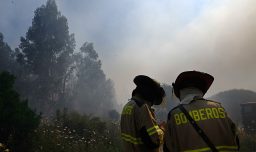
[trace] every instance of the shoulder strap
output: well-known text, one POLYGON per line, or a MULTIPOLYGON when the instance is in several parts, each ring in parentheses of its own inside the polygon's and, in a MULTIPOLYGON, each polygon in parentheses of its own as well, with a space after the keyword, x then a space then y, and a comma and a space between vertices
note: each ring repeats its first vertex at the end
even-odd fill
POLYGON ((184 108, 182 104, 181 104, 178 106, 180 110, 184 113, 186 117, 190 122, 191 124, 194 128, 204 141, 210 148, 212 151, 213 152, 218 152, 218 151, 214 145, 210 140, 208 137, 204 132, 197 124, 189 114, 185 108, 184 108))

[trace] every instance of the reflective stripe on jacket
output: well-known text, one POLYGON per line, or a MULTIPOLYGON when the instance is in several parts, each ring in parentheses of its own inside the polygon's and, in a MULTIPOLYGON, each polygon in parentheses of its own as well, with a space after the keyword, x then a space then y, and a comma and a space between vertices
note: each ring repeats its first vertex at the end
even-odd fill
MULTIPOLYGON (((236 143, 236 126, 227 115, 226 111, 221 105, 221 104, 216 102, 202 99, 198 100, 194 100, 189 104, 183 105, 185 109, 189 112, 190 116, 194 119, 199 126, 205 133, 215 146, 218 151, 233 152, 238 150, 238 143, 236 143)), ((168 113, 167 129, 165 135, 165 151, 173 151, 178 152, 182 151, 187 152, 210 152, 211 150, 204 141, 198 134, 182 112, 179 108, 175 108, 168 113)))
POLYGON ((138 103, 133 99, 131 99, 124 107, 122 112, 121 119, 121 134, 124 145, 125 151, 128 152, 159 152, 159 148, 160 146, 163 142, 163 131, 161 130, 156 122, 154 113, 147 104, 146 104, 142 102, 138 103))

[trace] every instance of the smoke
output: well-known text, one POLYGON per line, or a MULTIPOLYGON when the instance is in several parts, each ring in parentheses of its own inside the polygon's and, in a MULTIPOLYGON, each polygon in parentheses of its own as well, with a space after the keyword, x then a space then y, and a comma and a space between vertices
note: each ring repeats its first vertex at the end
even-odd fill
POLYGON ((4 35, 5 41, 7 41, 9 45, 13 48, 17 47, 19 45, 19 41, 21 36, 25 36, 26 32, 27 31, 29 26, 31 26, 32 22, 32 17, 33 19, 35 9, 46 3, 46 0, 26 0, 22 1, 18 0, 0 0, 0 30, 4 35))
MULTIPOLYGON (((169 62, 177 65, 176 69, 183 70, 192 69, 208 72, 215 77, 215 81, 211 90, 216 93, 222 90, 237 88, 243 88, 255 90, 256 88, 254 84, 256 73, 254 66, 255 65, 256 47, 255 41, 256 39, 256 20, 252 19, 256 17, 255 1, 240 1, 226 1, 217 6, 207 8, 202 14, 185 28, 177 34, 175 39, 172 44, 178 48, 178 50, 171 50, 175 52, 179 52, 179 54, 173 54, 172 58, 174 62, 169 62)), ((166 65, 162 67, 169 68, 166 65)))
MULTIPOLYGON (((111 75, 115 76, 115 80, 122 82, 126 77, 126 85, 122 83, 122 87, 127 85, 128 82, 132 83, 132 78, 134 75, 143 73, 149 75, 158 80, 169 84, 174 81, 179 73, 186 70, 198 70, 210 73, 215 77, 215 81, 206 96, 209 96, 220 91, 235 88, 239 88, 256 90, 255 81, 256 73, 255 69, 256 45, 255 41, 256 39, 256 20, 253 19, 256 17, 255 1, 251 0, 243 1, 238 0, 236 1, 225 1, 205 6, 201 13, 194 19, 171 35, 162 32, 163 35, 159 36, 155 34, 147 39, 139 45, 124 47, 126 51, 117 59, 121 63, 111 75)), ((149 29, 146 33, 152 33, 149 29)), ((159 27, 161 34, 162 29, 159 27)))
MULTIPOLYGON (((111 0, 107 1, 103 0, 92 1, 88 0, 75 0, 71 2, 67 0, 56 0, 60 11, 63 15, 67 17, 71 33, 75 33, 78 48, 85 41, 93 42, 96 50, 102 62, 103 69, 107 76, 113 80, 116 88, 117 99, 122 103, 126 102, 131 95, 132 90, 135 86, 132 81, 135 76, 141 74, 145 74, 163 83, 169 84, 174 81, 179 73, 186 70, 198 70, 210 73, 216 78, 207 95, 208 96, 229 89, 236 88, 256 90, 255 80, 256 76, 255 64, 256 48, 256 19, 256 0, 223 0, 219 1, 203 0, 180 1, 170 0, 164 0, 160 1, 152 0, 143 0, 139 1, 135 0, 111 0)), ((7 0, 3 0, 3 6, 1 0, 0 11, 0 29, 4 34, 8 43, 19 44, 10 42, 20 38, 13 39, 13 35, 24 35, 31 22, 34 10, 46 1, 33 2, 35 0, 21 1, 13 0, 14 4, 7 0), (22 10, 22 14, 12 10, 22 10), (18 22, 22 24, 13 24, 18 22)))

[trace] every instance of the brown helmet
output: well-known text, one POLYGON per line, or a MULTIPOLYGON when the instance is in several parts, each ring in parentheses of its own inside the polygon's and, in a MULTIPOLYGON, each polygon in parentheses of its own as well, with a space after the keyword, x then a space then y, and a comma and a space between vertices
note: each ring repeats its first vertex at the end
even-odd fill
POLYGON ((205 94, 211 85, 214 79, 214 77, 209 74, 197 71, 187 71, 180 73, 176 79, 174 84, 173 82, 172 84, 174 91, 175 95, 179 98, 180 98, 180 90, 187 87, 195 87, 199 89, 205 94))
POLYGON ((132 95, 134 95, 136 93, 140 94, 144 99, 150 101, 148 102, 153 102, 154 105, 158 105, 162 103, 163 97, 165 96, 165 92, 164 90, 157 81, 154 80, 147 76, 143 75, 139 75, 135 77, 134 80, 133 80, 136 85, 137 86, 135 90, 134 90, 132 95))

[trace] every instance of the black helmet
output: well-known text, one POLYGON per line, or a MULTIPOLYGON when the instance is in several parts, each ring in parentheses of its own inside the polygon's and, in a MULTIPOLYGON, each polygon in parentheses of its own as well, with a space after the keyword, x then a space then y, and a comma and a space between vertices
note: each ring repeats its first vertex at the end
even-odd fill
POLYGON ((180 90, 186 87, 195 87, 199 89, 205 94, 211 85, 214 79, 214 77, 209 74, 197 71, 186 71, 181 73, 180 73, 175 81, 176 82, 172 84, 173 86, 174 92, 177 97, 180 98, 180 90))
POLYGON ((140 94, 142 98, 149 101, 150 102, 155 102, 152 104, 157 105, 161 104, 164 96, 165 96, 165 92, 163 88, 161 87, 159 83, 147 76, 143 75, 139 75, 135 77, 134 80, 133 80, 137 87, 136 88, 133 92, 133 96, 136 93, 140 94))

